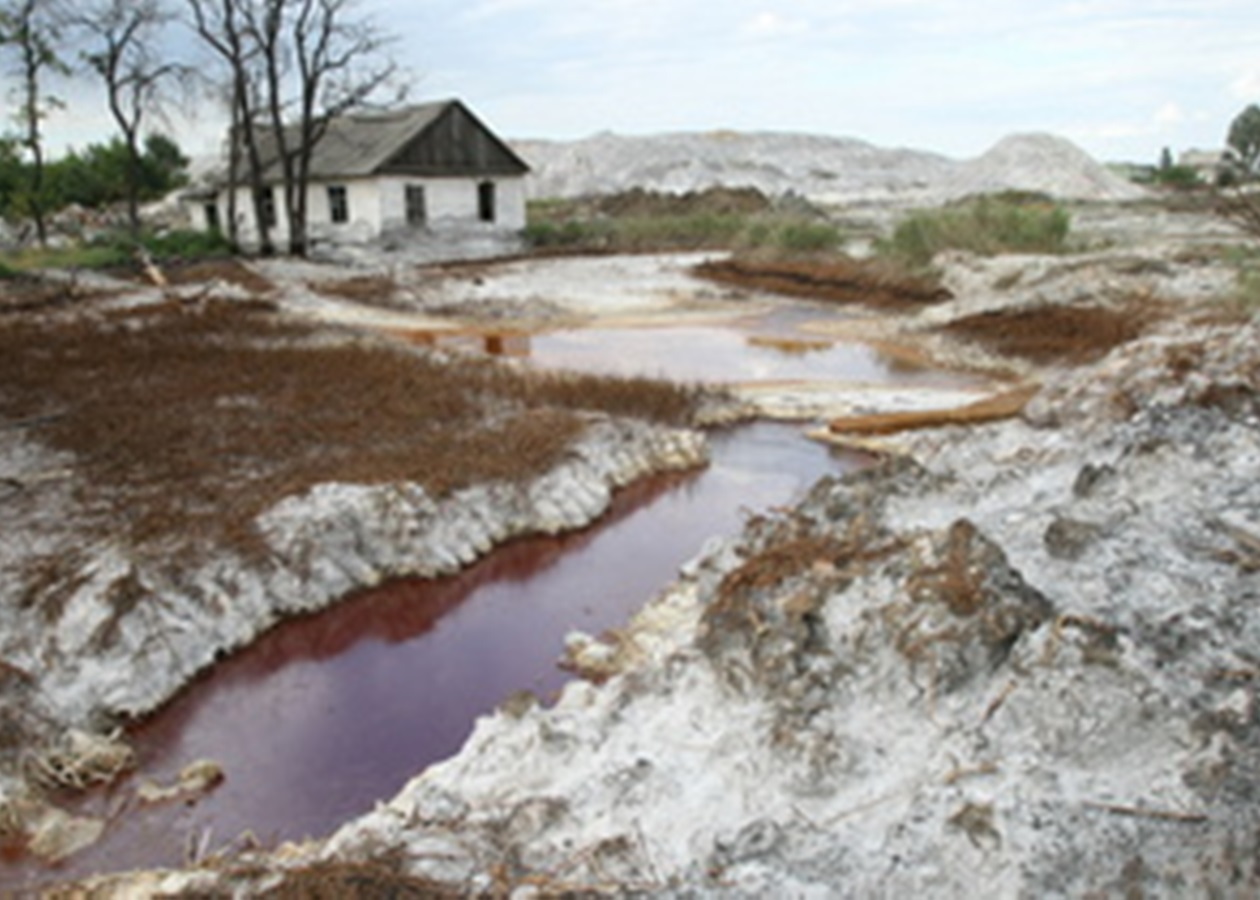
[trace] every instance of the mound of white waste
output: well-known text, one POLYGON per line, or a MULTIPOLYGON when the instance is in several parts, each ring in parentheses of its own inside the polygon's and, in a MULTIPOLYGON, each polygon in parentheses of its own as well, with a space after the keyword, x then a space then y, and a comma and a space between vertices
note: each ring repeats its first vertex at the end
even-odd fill
POLYGON ((1132 199, 1143 195, 1142 189, 1119 178, 1066 139, 1043 134, 1009 136, 979 158, 962 162, 924 151, 881 148, 859 140, 806 134, 709 132, 630 137, 606 133, 573 142, 519 141, 513 146, 532 167, 527 189, 533 197, 573 197, 616 193, 636 188, 679 194, 716 186, 756 188, 768 196, 780 196, 790 191, 820 203, 892 201, 929 205, 973 193, 1012 189, 1041 191, 1066 199, 1099 200, 1132 199))
POLYGON ((1143 189, 1109 171, 1071 142, 1051 134, 1019 134, 1006 137, 982 156, 962 164, 945 183, 946 194, 958 196, 1014 189, 1041 192, 1059 197, 1100 200, 1132 200, 1144 195, 1143 189))
POLYGON ((911 150, 888 150, 854 139, 799 134, 712 132, 629 137, 605 133, 574 142, 525 141, 513 145, 533 168, 528 191, 536 197, 568 197, 616 193, 637 187, 669 193, 684 193, 716 186, 756 188, 770 197, 791 191, 822 202, 855 199, 882 200, 916 195, 945 178, 955 165, 944 156, 911 150))

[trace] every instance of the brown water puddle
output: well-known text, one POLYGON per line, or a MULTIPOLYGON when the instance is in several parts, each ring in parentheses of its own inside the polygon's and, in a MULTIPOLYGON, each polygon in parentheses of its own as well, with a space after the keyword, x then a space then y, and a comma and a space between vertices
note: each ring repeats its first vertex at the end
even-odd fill
MULTIPOLYGON (((405 581, 375 589, 316 616, 283 624, 182 693, 165 711, 132 732, 146 776, 167 780, 191 761, 208 756, 225 767, 226 781, 193 806, 178 803, 129 812, 117 818, 102 842, 52 873, 25 863, 0 868, 0 889, 135 867, 181 864, 190 845, 219 849, 248 830, 263 844, 324 834, 397 792, 407 779, 460 748, 476 719, 522 688, 549 697, 568 677, 556 665, 566 633, 575 627, 595 634, 624 622, 714 535, 736 533, 747 515, 790 502, 821 475, 840 473, 862 464, 860 456, 840 456, 783 425, 757 424, 713 436, 713 465, 698 473, 656 479, 618 494, 611 514, 591 529, 565 537, 528 539, 503 547, 458 576, 437 581, 405 581)), ((87 804, 99 812, 127 804, 135 783, 124 783, 87 804)))

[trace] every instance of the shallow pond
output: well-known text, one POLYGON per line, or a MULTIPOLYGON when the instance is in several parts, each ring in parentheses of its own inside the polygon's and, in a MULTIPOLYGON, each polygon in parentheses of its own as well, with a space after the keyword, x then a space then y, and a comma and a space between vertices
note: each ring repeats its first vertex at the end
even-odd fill
POLYGON ((828 339, 801 328, 809 322, 837 318, 836 312, 800 304, 722 322, 682 320, 670 323, 562 329, 536 332, 491 331, 474 333, 411 332, 406 337, 418 343, 455 349, 483 351, 495 355, 527 359, 542 367, 607 374, 652 376, 691 382, 722 383, 782 381, 833 381, 939 387, 975 385, 979 379, 942 372, 861 343, 828 339))

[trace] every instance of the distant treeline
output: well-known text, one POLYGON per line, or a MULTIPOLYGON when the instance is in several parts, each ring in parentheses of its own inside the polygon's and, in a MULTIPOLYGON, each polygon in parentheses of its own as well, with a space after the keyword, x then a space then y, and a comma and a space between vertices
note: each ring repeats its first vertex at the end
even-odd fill
MULTIPOLYGON (((91 209, 99 209, 126 202, 129 164, 126 144, 116 137, 107 143, 89 145, 82 151, 71 150, 60 158, 45 165, 39 199, 41 208, 51 212, 75 205, 91 209)), ((139 163, 139 199, 143 202, 152 201, 187 183, 188 160, 174 140, 154 133, 145 139, 139 163)), ((27 218, 31 212, 31 163, 24 159, 20 143, 11 139, 0 139, 0 216, 12 222, 27 218)))

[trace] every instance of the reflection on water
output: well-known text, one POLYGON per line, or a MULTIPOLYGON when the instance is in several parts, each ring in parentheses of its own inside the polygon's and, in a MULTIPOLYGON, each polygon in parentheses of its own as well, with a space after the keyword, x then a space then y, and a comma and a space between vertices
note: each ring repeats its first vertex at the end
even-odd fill
POLYGON ((494 356, 518 358, 528 358, 531 353, 531 336, 526 332, 500 332, 432 330, 406 330, 391 332, 396 336, 416 345, 449 350, 460 350, 468 352, 479 352, 494 356))
POLYGON ((806 316, 798 311, 792 317, 778 311, 735 323, 715 324, 566 329, 530 335, 518 332, 409 332, 403 335, 411 342, 429 346, 529 359, 541 367, 601 374, 657 377, 686 382, 721 383, 772 381, 847 381, 904 386, 964 386, 973 380, 926 367, 865 344, 823 339, 800 330, 801 325, 821 318, 817 310, 806 316))
MULTIPOLYGON (((122 817, 101 844, 75 859, 62 876, 180 862, 187 842, 212 829, 211 847, 221 845, 248 829, 265 842, 322 834, 397 792, 409 776, 458 749, 476 719, 522 687, 548 697, 567 679, 556 666, 566 632, 576 627, 594 634, 621 624, 713 535, 737 533, 746 514, 788 503, 823 474, 839 473, 862 463, 805 440, 791 427, 757 424, 713 436, 713 464, 703 471, 658 479, 619 494, 612 514, 592 529, 564 537, 527 539, 502 548, 452 579, 390 583, 316 616, 283 624, 185 692, 161 714, 132 732, 147 776, 169 778, 192 760, 208 757, 223 764, 227 781, 195 806, 176 804, 122 817)), ((11 866, 0 881, 39 875, 11 866)), ((118 799, 100 796, 92 801, 99 810, 118 799)), ((128 794, 134 784, 120 786, 117 797, 128 794)))
POLYGON ((531 358, 545 368, 564 368, 605 374, 654 376, 689 382, 736 382, 796 380, 941 384, 942 374, 926 370, 893 372, 888 357, 868 345, 842 342, 832 343, 801 337, 750 334, 734 328, 714 326, 677 326, 666 328, 588 329, 556 332, 535 336, 531 358))

